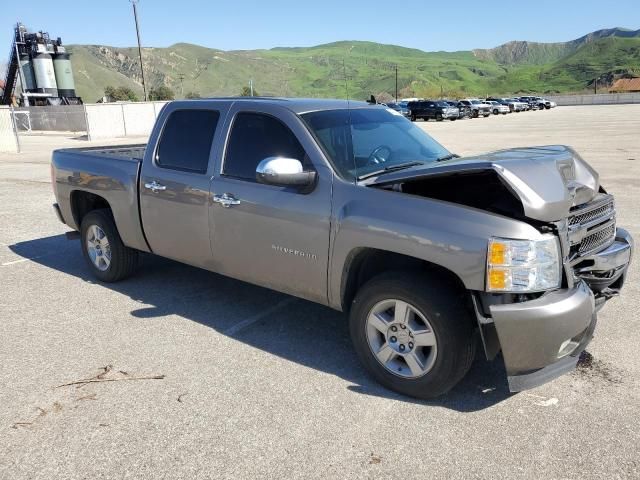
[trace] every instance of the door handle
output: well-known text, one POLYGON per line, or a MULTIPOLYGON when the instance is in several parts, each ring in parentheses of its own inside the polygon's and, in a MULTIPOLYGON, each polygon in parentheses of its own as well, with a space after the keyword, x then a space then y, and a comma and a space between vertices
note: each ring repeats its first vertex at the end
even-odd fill
POLYGON ((166 190, 167 186, 158 183, 154 180, 153 182, 147 183, 144 184, 145 188, 152 190, 155 193, 166 190))
POLYGON ((233 194, 225 193, 221 195, 213 195, 213 202, 220 203, 223 207, 227 208, 233 205, 237 205, 241 203, 241 201, 235 198, 233 194))

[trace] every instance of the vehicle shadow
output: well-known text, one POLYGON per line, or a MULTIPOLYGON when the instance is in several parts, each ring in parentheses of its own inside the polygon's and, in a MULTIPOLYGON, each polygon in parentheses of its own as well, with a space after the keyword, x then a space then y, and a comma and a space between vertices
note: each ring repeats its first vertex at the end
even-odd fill
MULTIPOLYGON (((101 285, 131 298, 145 305, 130 312, 133 317, 150 320, 169 315, 176 315, 199 323, 254 347, 302 365, 338 376, 351 383, 349 390, 362 394, 397 399, 395 400, 442 407, 462 412, 473 412, 493 406, 509 397, 505 371, 502 361, 486 362, 480 350, 468 375, 447 395, 432 401, 420 401, 389 391, 370 378, 360 365, 352 348, 345 316, 326 307, 152 255, 144 255, 143 265, 137 275, 121 282, 101 285)), ((81 256, 78 241, 68 241, 64 234, 17 243, 9 246, 14 253, 41 265, 92 283, 98 283, 91 274, 81 256)))

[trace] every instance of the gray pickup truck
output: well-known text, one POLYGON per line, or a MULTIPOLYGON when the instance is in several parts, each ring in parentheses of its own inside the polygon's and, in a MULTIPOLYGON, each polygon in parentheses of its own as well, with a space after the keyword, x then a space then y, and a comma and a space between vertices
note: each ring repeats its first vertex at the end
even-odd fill
POLYGON ((382 106, 336 100, 233 98, 173 102, 164 107, 146 145, 55 150, 52 161, 52 182, 57 202, 54 206, 60 220, 80 233, 82 253, 95 276, 106 283, 121 280, 137 270, 140 252, 152 253, 329 306, 348 314, 354 351, 373 377, 390 389, 415 397, 430 398, 449 391, 468 372, 478 345, 491 360, 501 351, 512 392, 534 387, 574 368, 579 356, 593 336, 598 310, 622 289, 634 244, 628 232, 616 226, 615 199, 600 185, 597 173, 571 148, 563 146, 520 148, 463 158, 454 155, 397 112, 382 106))

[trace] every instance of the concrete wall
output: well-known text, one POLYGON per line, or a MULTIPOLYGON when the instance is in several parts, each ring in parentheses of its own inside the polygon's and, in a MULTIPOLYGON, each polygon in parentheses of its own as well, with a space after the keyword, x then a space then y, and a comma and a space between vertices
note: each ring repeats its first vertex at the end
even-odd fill
POLYGON ((133 103, 121 103, 89 104, 85 105, 87 121, 87 132, 90 140, 124 137, 148 136, 152 130, 156 117, 167 102, 137 102, 133 103))
POLYGON ((0 106, 0 152, 16 153, 19 152, 19 147, 10 108, 7 106, 0 106))
POLYGON ((575 95, 568 95, 546 96, 544 97, 556 102, 559 106, 564 105, 592 105, 615 104, 625 104, 640 103, 640 93, 622 93, 618 94, 597 94, 575 95))

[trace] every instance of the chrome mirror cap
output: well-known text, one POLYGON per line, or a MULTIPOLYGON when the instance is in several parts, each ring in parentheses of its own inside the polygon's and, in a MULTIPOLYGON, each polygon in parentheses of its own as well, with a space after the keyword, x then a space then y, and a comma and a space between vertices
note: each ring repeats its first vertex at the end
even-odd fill
POLYGON ((302 164, 299 160, 285 157, 268 157, 261 161, 256 168, 256 178, 259 183, 282 186, 311 186, 315 181, 316 172, 311 171, 304 171, 302 164))

